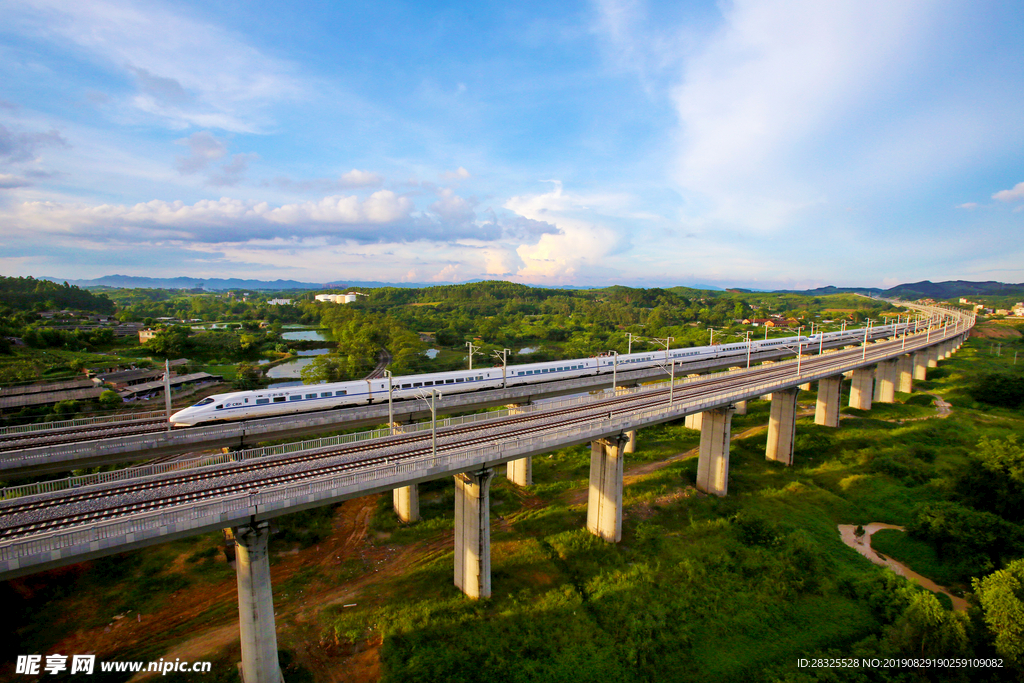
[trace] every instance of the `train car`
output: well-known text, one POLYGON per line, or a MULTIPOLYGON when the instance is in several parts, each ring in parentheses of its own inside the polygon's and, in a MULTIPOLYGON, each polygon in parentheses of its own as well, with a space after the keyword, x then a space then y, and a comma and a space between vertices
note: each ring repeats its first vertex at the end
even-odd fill
MULTIPOLYGON (((599 356, 592 358, 542 362, 472 370, 466 370, 324 384, 215 394, 171 416, 170 421, 176 427, 281 415, 370 404, 388 400, 389 387, 394 401, 424 397, 431 391, 447 394, 554 381, 591 375, 655 367, 673 363, 708 360, 806 344, 819 343, 819 336, 801 336, 717 345, 599 356)), ((822 341, 860 341, 865 337, 862 330, 824 333, 822 341)), ((888 336, 905 327, 878 326, 868 336, 872 339, 888 336)))

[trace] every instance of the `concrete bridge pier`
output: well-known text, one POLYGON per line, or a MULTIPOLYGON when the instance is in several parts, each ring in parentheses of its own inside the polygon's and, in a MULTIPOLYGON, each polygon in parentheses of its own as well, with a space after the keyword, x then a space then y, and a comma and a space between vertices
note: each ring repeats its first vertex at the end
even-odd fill
POLYGON ((908 355, 904 355, 900 359, 897 365, 898 379, 898 391, 902 393, 911 393, 913 389, 913 363, 912 356, 908 355))
POLYGON ((727 496, 731 426, 731 420, 733 413, 731 406, 704 411, 704 427, 701 432, 696 488, 703 492, 720 496, 727 496))
POLYGON ((927 367, 933 368, 938 366, 938 349, 936 344, 926 349, 927 357, 927 367))
POLYGON ((408 486, 393 489, 393 508, 401 522, 408 523, 420 520, 420 511, 418 489, 418 484, 412 484, 408 486))
POLYGON ((864 410, 870 410, 872 402, 872 395, 874 376, 874 366, 865 366, 867 367, 858 368, 853 371, 849 406, 853 408, 864 410))
POLYGON ((265 521, 233 528, 236 545, 236 577, 237 581, 242 665, 242 675, 244 683, 284 683, 279 664, 268 550, 269 523, 265 521))
MULTIPOLYGON (((508 462, 506 466, 506 478, 515 485, 523 487, 527 487, 533 485, 532 476, 532 455, 515 461, 508 462)), ((506 406, 510 415, 516 415, 525 413, 524 407, 530 405, 530 403, 523 404, 510 404, 506 406)))
POLYGON ((832 427, 839 427, 840 422, 841 389, 842 375, 820 379, 816 404, 815 419, 815 424, 832 427))
POLYGON ((773 392, 771 401, 766 452, 766 459, 792 466, 795 435, 795 423, 797 408, 797 396, 800 390, 799 388, 789 389, 773 392))
POLYGON ((633 429, 624 433, 628 441, 625 443, 623 452, 626 454, 631 454, 635 452, 637 441, 637 430, 633 429))
POLYGON ((800 384, 798 388, 803 391, 811 391, 813 383, 811 382, 805 382, 807 383, 800 384))
POLYGON ((684 419, 684 427, 700 431, 702 430, 703 417, 704 413, 693 413, 695 414, 686 415, 684 419))
POLYGON ((943 358, 947 359, 950 358, 953 352, 953 342, 948 342, 943 345, 943 349, 944 353, 943 358))
POLYGON ((744 401, 739 401, 733 404, 734 408, 734 414, 739 415, 747 415, 747 400, 742 400, 744 401))
POLYGON ((897 364, 896 360, 878 362, 876 374, 876 393, 875 400, 881 403, 888 403, 890 404, 895 402, 896 377, 897 364))
POLYGON ((508 462, 506 466, 506 476, 509 482, 521 487, 527 487, 532 486, 533 482, 532 477, 532 455, 531 456, 508 462))
POLYGON ((629 439, 624 435, 608 439, 602 439, 591 442, 591 459, 587 515, 587 528, 590 532, 608 542, 617 542, 621 541, 624 448, 629 439))
POLYGON ((927 376, 927 351, 920 351, 912 355, 913 375, 913 380, 920 381, 925 381, 927 376))
POLYGON ((454 583, 467 596, 474 599, 491 597, 490 521, 489 516, 489 487, 494 474, 494 469, 486 468, 476 472, 461 473, 454 476, 456 486, 454 538, 454 583))

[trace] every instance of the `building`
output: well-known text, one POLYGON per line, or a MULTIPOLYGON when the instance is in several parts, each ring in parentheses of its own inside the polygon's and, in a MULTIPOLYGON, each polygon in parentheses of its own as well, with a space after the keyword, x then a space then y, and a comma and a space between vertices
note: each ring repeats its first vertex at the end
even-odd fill
POLYGON ((348 304, 356 301, 359 296, 366 296, 368 295, 356 292, 350 292, 345 294, 321 294, 315 295, 315 300, 322 302, 328 302, 338 304, 348 304))
POLYGON ((288 298, 276 298, 268 300, 268 305, 275 305, 273 306, 282 305, 286 305, 291 304, 292 300, 288 298))
POLYGON ((138 332, 139 343, 144 344, 154 338, 158 332, 158 330, 152 329, 143 329, 138 332))

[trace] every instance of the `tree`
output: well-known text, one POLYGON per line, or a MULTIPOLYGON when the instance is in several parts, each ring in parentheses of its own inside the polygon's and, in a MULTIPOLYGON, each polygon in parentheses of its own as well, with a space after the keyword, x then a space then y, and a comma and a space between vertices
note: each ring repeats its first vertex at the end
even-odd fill
POLYGON ((888 640, 900 654, 916 657, 931 658, 963 656, 968 652, 969 640, 967 628, 968 620, 965 614, 946 610, 932 592, 921 591, 914 594, 902 615, 888 632, 888 640))
POLYGON ((346 359, 336 354, 325 354, 315 357, 313 361, 302 369, 300 374, 304 384, 315 384, 323 382, 336 382, 346 379, 346 374, 349 364, 346 359))
POLYGON ((173 326, 159 332, 144 345, 154 353, 166 357, 177 356, 181 356, 189 346, 189 342, 190 328, 183 326, 173 326))
POLYGON ((258 366, 250 363, 243 362, 236 365, 236 379, 234 383, 234 388, 241 390, 253 390, 259 388, 262 378, 262 374, 258 366))
POLYGON ((108 408, 115 408, 123 403, 122 397, 114 391, 108 389, 102 392, 97 400, 105 407, 108 408))
POLYGON ((1019 666, 1024 666, 1024 558, 1009 563, 1005 569, 999 570, 982 579, 974 579, 972 583, 983 613, 983 619, 993 639, 996 651, 1002 656, 1019 666))
POLYGON ((954 490, 971 506, 997 514, 1006 519, 1015 522, 1024 521, 1024 445, 1018 444, 1016 435, 1010 435, 1004 440, 982 438, 970 460, 958 471, 954 490))

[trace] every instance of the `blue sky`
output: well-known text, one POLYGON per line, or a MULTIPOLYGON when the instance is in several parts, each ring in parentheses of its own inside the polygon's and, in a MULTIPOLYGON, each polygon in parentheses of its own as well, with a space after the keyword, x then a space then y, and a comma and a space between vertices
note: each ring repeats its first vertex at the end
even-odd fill
POLYGON ((0 7, 0 273, 89 279, 106 274, 434 282, 497 278, 536 284, 659 286, 696 283, 767 288, 836 285, 884 286, 923 279, 1024 280, 1024 9, 1018 2, 833 1, 448 3, 376 2, 177 2, 6 0, 0 7))

